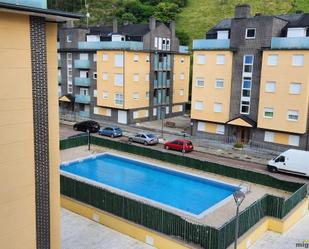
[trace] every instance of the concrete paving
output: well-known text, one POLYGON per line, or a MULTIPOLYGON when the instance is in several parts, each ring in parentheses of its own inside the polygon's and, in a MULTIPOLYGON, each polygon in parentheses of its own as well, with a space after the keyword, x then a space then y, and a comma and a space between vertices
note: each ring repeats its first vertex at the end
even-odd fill
POLYGON ((269 232, 265 233, 263 237, 249 249, 282 249, 305 248, 309 248, 309 216, 308 212, 302 220, 301 220, 288 231, 282 235, 274 232, 269 232))
POLYGON ((61 248, 64 249, 154 249, 154 247, 150 246, 139 241, 133 238, 126 235, 120 233, 107 227, 62 208, 61 211, 61 248))

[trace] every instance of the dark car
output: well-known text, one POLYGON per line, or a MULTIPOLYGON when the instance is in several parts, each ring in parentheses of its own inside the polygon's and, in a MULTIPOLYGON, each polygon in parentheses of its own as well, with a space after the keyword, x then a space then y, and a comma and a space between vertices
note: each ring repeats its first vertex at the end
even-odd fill
POLYGON ((170 149, 185 152, 189 152, 193 150, 193 145, 191 141, 184 139, 177 139, 175 140, 166 142, 164 145, 164 148, 168 150, 170 149))
POLYGON ((99 131, 100 130, 100 126, 98 122, 90 120, 86 121, 84 121, 74 124, 73 129, 77 131, 80 131, 87 132, 88 129, 90 133, 95 133, 99 131))
POLYGON ((99 135, 101 135, 108 136, 112 138, 117 137, 121 137, 122 135, 122 130, 118 127, 104 127, 106 128, 101 128, 99 131, 99 135))

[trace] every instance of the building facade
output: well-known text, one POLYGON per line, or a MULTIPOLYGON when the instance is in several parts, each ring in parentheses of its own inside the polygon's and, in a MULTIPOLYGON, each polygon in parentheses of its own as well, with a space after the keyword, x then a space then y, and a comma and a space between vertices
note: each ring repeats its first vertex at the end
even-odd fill
POLYGON ((249 5, 240 5, 235 8, 235 17, 231 19, 224 19, 207 32, 205 40, 194 40, 193 45, 194 55, 192 89, 192 120, 194 124, 194 132, 203 136, 224 141, 249 143, 253 145, 266 147, 280 146, 284 147, 290 146, 308 150, 308 92, 309 76, 308 72, 309 64, 309 15, 302 12, 288 15, 266 16, 259 14, 252 16, 249 5))
POLYGON ((185 104, 188 100, 190 57, 187 47, 179 46, 179 41, 175 34, 175 24, 171 23, 169 27, 151 18, 149 24, 130 24, 118 27, 117 20, 113 21, 113 26, 105 26, 85 28, 63 27, 59 32, 59 47, 58 51, 59 61, 59 80, 60 112, 63 117, 70 116, 83 118, 94 118, 100 120, 107 120, 124 124, 159 119, 183 114, 185 110, 185 104))
POLYGON ((0 96, 0 135, 1 139, 0 150, 0 248, 60 248, 60 233, 59 158, 59 136, 57 80, 57 22, 78 18, 78 16, 46 9, 46 1, 38 0, 28 1, 18 0, 20 1, 0 0, 0 71, 2 76, 0 82, 1 87, 0 96))

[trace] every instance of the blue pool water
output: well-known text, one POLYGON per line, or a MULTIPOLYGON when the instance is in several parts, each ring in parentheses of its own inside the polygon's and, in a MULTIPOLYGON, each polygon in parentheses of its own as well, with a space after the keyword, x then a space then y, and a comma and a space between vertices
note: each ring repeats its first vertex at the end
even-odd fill
POLYGON ((193 176, 187 174, 158 167, 145 163, 108 154, 103 154, 93 158, 88 158, 82 161, 71 162, 65 165, 60 165, 61 171, 66 172, 104 184, 114 188, 134 194, 163 204, 195 215, 199 215, 219 202, 232 195, 239 188, 231 185, 193 176))

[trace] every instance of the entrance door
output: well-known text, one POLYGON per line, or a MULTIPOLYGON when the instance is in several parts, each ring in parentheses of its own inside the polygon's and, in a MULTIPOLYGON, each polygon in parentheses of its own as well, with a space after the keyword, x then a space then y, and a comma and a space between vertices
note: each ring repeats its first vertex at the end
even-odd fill
POLYGON ((118 110, 118 123, 125 124, 127 124, 127 113, 126 111, 118 110))
POLYGON ((237 127, 237 140, 241 142, 242 143, 248 143, 250 136, 250 132, 249 128, 243 127, 237 127))

